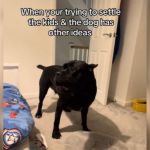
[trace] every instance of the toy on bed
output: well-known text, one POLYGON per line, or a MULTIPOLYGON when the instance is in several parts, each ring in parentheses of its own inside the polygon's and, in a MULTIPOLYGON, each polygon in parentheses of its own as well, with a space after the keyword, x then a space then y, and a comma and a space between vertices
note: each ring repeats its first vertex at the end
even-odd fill
POLYGON ((30 108, 28 104, 24 98, 23 98, 18 89, 18 88, 10 84, 5 83, 3 86, 3 127, 4 125, 3 134, 3 145, 4 149, 8 149, 14 146, 23 140, 28 137, 34 125, 34 122, 32 117, 30 108))

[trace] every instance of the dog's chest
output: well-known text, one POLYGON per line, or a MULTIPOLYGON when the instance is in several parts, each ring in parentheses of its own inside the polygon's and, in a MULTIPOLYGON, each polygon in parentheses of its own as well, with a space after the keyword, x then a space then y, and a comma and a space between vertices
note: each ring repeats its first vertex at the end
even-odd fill
POLYGON ((67 99, 63 99, 65 109, 66 108, 68 108, 74 110, 81 110, 82 107, 87 106, 88 106, 94 101, 95 95, 94 93, 90 93, 90 94, 87 92, 83 92, 81 93, 77 93, 71 96, 66 98, 67 99))
POLYGON ((76 111, 80 110, 81 110, 81 109, 84 105, 85 102, 81 99, 80 100, 78 99, 74 100, 76 99, 69 99, 71 100, 66 100, 64 104, 64 108, 68 108, 72 110, 78 110, 76 111))

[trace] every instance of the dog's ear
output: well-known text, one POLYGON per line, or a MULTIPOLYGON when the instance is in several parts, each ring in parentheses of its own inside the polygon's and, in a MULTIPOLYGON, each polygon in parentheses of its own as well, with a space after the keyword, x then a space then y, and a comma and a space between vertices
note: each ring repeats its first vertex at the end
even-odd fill
POLYGON ((98 64, 89 64, 89 67, 90 71, 94 71, 92 70, 98 66, 98 64))

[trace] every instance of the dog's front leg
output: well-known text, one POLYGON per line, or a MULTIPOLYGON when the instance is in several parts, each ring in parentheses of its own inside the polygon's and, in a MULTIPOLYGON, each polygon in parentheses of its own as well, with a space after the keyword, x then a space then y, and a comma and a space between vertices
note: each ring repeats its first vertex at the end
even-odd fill
POLYGON ((39 102, 37 111, 35 115, 36 118, 41 118, 42 116, 42 110, 43 102, 48 90, 49 86, 41 86, 40 84, 39 97, 39 102))
POLYGON ((90 129, 88 129, 87 124, 87 117, 88 111, 88 107, 84 107, 83 109, 82 107, 81 114, 82 122, 82 126, 84 131, 90 131, 90 129))
POLYGON ((59 129, 59 125, 62 112, 63 109, 61 100, 59 99, 57 103, 57 105, 55 115, 54 125, 53 130, 52 137, 56 139, 59 139, 61 136, 59 129))

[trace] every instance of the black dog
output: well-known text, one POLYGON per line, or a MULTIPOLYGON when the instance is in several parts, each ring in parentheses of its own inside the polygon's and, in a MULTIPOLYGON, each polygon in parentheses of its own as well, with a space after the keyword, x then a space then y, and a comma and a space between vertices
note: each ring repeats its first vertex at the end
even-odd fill
POLYGON ((74 60, 76 61, 71 61, 67 63, 62 66, 52 65, 54 66, 45 67, 41 65, 36 66, 44 71, 43 72, 41 76, 39 86, 40 84, 39 99, 39 103, 37 112, 35 116, 39 119, 42 115, 42 107, 44 98, 49 88, 52 88, 59 96, 56 109, 54 125, 52 136, 54 138, 59 139, 61 136, 59 129, 59 126, 61 114, 63 110, 68 112, 72 110, 81 111, 82 124, 83 130, 88 131, 90 131, 87 126, 87 117, 88 109, 92 102, 94 101, 97 90, 96 83, 93 70, 98 65, 92 64, 88 65, 88 64, 82 61, 78 61, 74 60))

